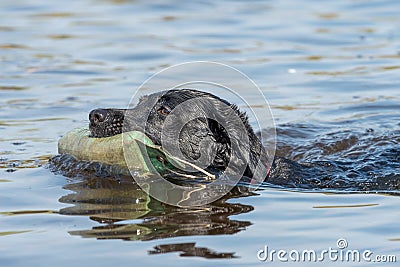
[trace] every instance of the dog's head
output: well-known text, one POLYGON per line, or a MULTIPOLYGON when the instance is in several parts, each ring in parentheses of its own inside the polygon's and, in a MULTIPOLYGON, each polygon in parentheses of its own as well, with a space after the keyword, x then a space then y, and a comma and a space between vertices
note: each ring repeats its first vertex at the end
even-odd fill
POLYGON ((89 117, 90 122, 89 127, 92 137, 106 137, 133 130, 144 132, 156 145, 161 145, 170 153, 191 162, 205 164, 205 168, 223 170, 229 165, 239 170, 245 169, 244 175, 252 176, 254 168, 260 163, 266 166, 267 160, 265 151, 249 123, 246 114, 239 111, 237 107, 222 99, 209 93, 190 89, 180 89, 161 92, 142 97, 136 107, 129 109, 96 109, 90 112, 89 117))

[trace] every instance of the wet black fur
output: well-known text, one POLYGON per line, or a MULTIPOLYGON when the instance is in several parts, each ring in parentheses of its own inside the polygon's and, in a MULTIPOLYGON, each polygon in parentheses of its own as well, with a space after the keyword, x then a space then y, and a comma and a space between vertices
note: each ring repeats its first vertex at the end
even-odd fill
MULTIPOLYGON (((260 163, 266 174, 268 169, 266 153, 259 139, 249 124, 247 115, 243 113, 234 105, 210 93, 189 89, 180 89, 161 92, 142 97, 137 106, 131 109, 98 109, 91 111, 89 117, 90 123, 89 128, 93 137, 106 137, 133 130, 143 131, 156 145, 161 145, 161 133, 166 119, 169 113, 180 104, 190 99, 205 98, 206 102, 199 101, 191 107, 190 113, 195 113, 199 117, 186 123, 179 134, 179 149, 185 157, 194 161, 200 157, 202 152, 208 155, 216 155, 208 169, 223 171, 230 164, 234 171, 246 170, 242 174, 248 177, 252 177, 256 166, 260 163), (229 107, 240 119, 244 128, 238 129, 227 122, 227 129, 217 122, 228 120, 224 112, 217 112, 213 110, 223 110, 223 107, 229 107), (248 137, 248 146, 244 141, 248 137), (215 118, 209 118, 212 113, 215 118), (235 146, 239 149, 231 149, 235 146)), ((182 119, 183 114, 178 120, 182 119)))

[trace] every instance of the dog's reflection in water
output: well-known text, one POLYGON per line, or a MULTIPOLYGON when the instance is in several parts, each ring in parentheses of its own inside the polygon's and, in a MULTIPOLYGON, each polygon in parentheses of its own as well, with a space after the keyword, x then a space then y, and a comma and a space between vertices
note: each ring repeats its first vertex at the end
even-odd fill
POLYGON ((227 253, 221 252, 223 253, 216 252, 204 247, 196 247, 196 243, 180 243, 178 244, 168 244, 155 246, 153 250, 148 251, 149 255, 176 252, 180 253, 179 255, 183 257, 192 257, 196 256, 210 259, 223 258, 238 258, 233 254, 236 254, 231 252, 227 253))
MULTIPOLYGON (((68 232, 72 235, 79 235, 85 238, 108 239, 117 239, 133 241, 144 241, 183 236, 214 235, 225 235, 234 234, 244 230, 252 224, 250 221, 232 220, 230 216, 249 212, 253 210, 253 206, 236 203, 227 203, 228 199, 255 195, 244 188, 236 187, 230 193, 223 198, 213 203, 197 208, 181 208, 169 206, 151 198, 134 183, 130 177, 119 181, 95 177, 96 178, 86 178, 78 182, 65 185, 66 189, 74 192, 60 198, 60 202, 73 205, 60 210, 60 214, 67 215, 84 215, 95 221, 104 224, 93 228, 68 232)), ((147 253, 151 255, 170 252, 179 252, 181 256, 196 256, 208 258, 235 258, 235 253, 230 252, 226 253, 216 252, 211 249, 202 247, 196 247, 195 243, 184 243, 178 244, 159 245, 147 253)))

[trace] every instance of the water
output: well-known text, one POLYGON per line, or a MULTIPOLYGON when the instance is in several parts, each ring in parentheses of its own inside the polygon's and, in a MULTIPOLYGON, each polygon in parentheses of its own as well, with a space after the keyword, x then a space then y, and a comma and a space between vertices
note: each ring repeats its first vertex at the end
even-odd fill
MULTIPOLYGON (((400 51, 399 19, 400 5, 397 1, 335 1, 322 3, 317 1, 232 1, 185 3, 178 2, 102 1, 86 0, 61 3, 45 1, 2 1, 0 5, 0 65, 0 262, 2 266, 136 265, 156 266, 171 262, 178 266, 239 265, 271 264, 257 260, 257 252, 267 245, 271 249, 300 250, 337 248, 336 240, 346 238, 349 249, 370 250, 376 255, 397 255, 398 261, 400 233, 398 208, 400 93, 399 89, 400 51), (191 60, 213 60, 234 66, 251 77, 261 88, 271 105, 277 125, 279 155, 302 162, 335 161, 350 167, 345 177, 362 178, 372 183, 364 185, 369 193, 346 193, 341 183, 337 193, 319 191, 314 193, 270 187, 247 196, 234 195, 200 209, 175 209, 149 199, 129 181, 118 182, 90 177, 75 179, 53 174, 43 166, 51 156, 57 153, 57 140, 67 130, 87 124, 88 111, 98 107, 125 107, 136 88, 151 75, 167 66, 191 60)), ((329 265, 365 266, 364 262, 350 263, 325 261, 329 265)), ((381 266, 395 265, 388 263, 375 263, 381 266)))

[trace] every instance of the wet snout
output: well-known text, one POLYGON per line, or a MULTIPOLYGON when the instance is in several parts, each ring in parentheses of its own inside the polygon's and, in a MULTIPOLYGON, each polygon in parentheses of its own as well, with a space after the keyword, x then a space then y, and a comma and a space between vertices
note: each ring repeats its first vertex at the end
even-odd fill
POLYGON ((106 109, 93 109, 89 114, 89 120, 91 124, 95 126, 100 124, 104 122, 107 116, 108 112, 108 110, 106 109))
POLYGON ((98 138, 102 137, 106 137, 122 133, 123 122, 124 118, 124 111, 117 109, 93 109, 89 114, 89 128, 92 137, 96 137, 98 138))

